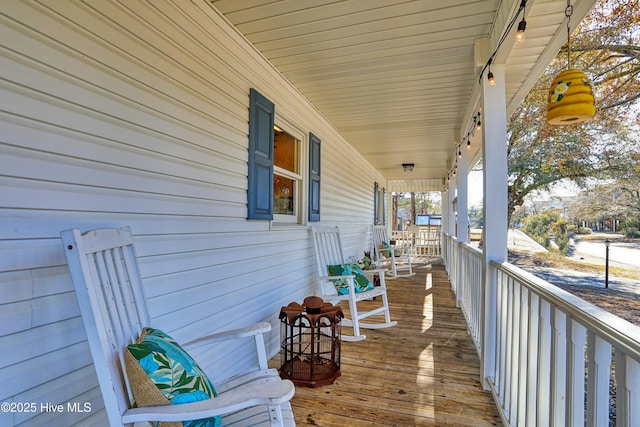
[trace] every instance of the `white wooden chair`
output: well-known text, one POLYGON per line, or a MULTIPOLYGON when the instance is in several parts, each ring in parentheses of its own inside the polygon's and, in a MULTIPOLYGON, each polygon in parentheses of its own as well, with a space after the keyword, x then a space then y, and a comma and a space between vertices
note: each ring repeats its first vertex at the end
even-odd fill
POLYGON ((388 236, 386 225, 372 225, 372 256, 373 262, 380 266, 388 265, 391 274, 387 278, 392 279, 400 277, 409 277, 417 274, 412 270, 411 255, 412 250, 410 242, 400 242, 395 246, 391 245, 391 241, 388 236), (398 270, 408 270, 408 273, 402 275, 398 274, 398 270))
POLYGON ((61 236, 85 327, 110 426, 132 426, 136 422, 181 421, 207 418, 220 415, 224 426, 295 426, 289 401, 295 392, 293 382, 281 379, 276 369, 268 369, 263 334, 270 330, 270 324, 265 322, 247 328, 210 335, 180 345, 187 350, 234 338, 254 338, 259 366, 238 376, 214 385, 220 396, 194 403, 139 407, 135 407, 130 384, 126 375, 124 353, 128 344, 134 343, 139 336, 142 328, 150 325, 146 302, 140 278, 130 229, 96 229, 83 234, 77 229, 62 231, 61 236))
POLYGON ((375 286, 373 289, 361 292, 355 292, 354 275, 334 276, 328 276, 327 265, 334 265, 349 264, 344 256, 338 227, 311 227, 320 283, 320 297, 333 304, 348 300, 350 312, 350 318, 345 317, 343 321, 344 325, 353 327, 353 336, 342 334, 343 341, 360 341, 365 339, 367 335, 361 334, 360 328, 377 329, 390 327, 396 325, 397 321, 391 321, 385 282, 385 269, 365 270, 364 273, 372 278, 374 274, 378 274, 381 286, 375 286), (381 296, 381 306, 365 311, 360 310, 357 303, 365 300, 369 300, 381 296), (333 279, 345 279, 349 286, 349 293, 342 295, 338 294, 333 279), (373 315, 384 315, 384 323, 364 323, 360 321, 373 315))

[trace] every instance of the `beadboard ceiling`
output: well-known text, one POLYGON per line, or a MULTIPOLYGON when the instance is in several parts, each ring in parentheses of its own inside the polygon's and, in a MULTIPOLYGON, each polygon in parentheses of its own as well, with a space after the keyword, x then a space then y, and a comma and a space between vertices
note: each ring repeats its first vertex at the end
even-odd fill
MULTIPOLYGON (((389 181, 389 187, 399 191, 403 188, 441 190, 458 146, 470 128, 473 115, 479 111, 480 88, 479 81, 480 72, 520 4, 520 0, 238 0, 211 0, 212 4, 293 84, 298 88, 389 181), (415 163, 412 173, 403 172, 401 163, 415 163)), ((522 44, 515 44, 511 33, 506 39, 493 62, 505 64, 508 113, 512 112, 566 40, 565 0, 528 0, 525 8, 527 22, 526 41, 522 44)), ((574 1, 572 28, 587 13, 595 0, 574 1)), ((473 138, 471 158, 479 158, 480 138, 473 138)))

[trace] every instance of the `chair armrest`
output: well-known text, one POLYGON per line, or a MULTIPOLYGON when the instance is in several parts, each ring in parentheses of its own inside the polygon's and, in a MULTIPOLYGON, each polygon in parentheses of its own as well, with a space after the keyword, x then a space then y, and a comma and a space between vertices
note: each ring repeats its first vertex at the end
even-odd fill
POLYGON ((363 270, 364 275, 369 274, 383 274, 387 272, 389 270, 385 268, 378 268, 376 269, 371 269, 363 270))
POLYGON ((337 276, 321 276, 319 277, 321 280, 325 280, 344 279, 355 279, 356 276, 354 275, 339 275, 337 276))
POLYGON ((228 340, 251 337, 269 332, 271 329, 271 324, 267 322, 259 322, 248 327, 228 330, 203 336, 180 345, 184 347, 196 348, 203 345, 207 345, 213 342, 218 342, 228 340))
POLYGON ((291 381, 277 379, 276 381, 270 380, 256 381, 222 394, 215 398, 197 402, 172 405, 149 406, 129 409, 122 416, 123 423, 129 423, 151 421, 183 421, 207 418, 237 411, 246 408, 259 405, 280 405, 290 400, 294 396, 295 388, 291 381))

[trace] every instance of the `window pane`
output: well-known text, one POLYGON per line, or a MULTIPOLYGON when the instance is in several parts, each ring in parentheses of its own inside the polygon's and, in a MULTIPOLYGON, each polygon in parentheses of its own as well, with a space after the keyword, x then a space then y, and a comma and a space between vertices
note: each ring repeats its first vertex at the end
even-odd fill
POLYGON ((295 214, 294 208, 295 180, 276 174, 274 177, 274 214, 293 215, 295 214))
POLYGON ((274 165, 294 173, 298 173, 298 141, 292 135, 280 130, 274 130, 274 165))

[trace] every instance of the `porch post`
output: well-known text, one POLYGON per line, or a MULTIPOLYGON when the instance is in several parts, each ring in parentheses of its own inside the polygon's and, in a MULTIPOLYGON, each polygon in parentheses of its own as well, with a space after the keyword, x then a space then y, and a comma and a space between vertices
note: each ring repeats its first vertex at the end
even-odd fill
POLYGON ((449 275, 450 271, 450 264, 449 253, 448 249, 449 241, 446 235, 448 231, 449 212, 446 206, 448 199, 448 195, 450 190, 447 183, 445 186, 441 194, 441 211, 442 217, 440 239, 441 240, 440 244, 443 252, 442 254, 445 259, 445 263, 448 275, 449 275))
POLYGON ((456 197, 456 188, 457 176, 452 174, 449 187, 447 204, 448 208, 449 216, 448 228, 447 232, 452 236, 456 236, 456 224, 457 222, 456 217, 456 213, 453 206, 453 203, 456 197))
POLYGON ((456 296, 457 306, 461 306, 462 296, 462 284, 466 277, 464 273, 464 253, 461 249, 461 244, 469 242, 469 229, 467 204, 468 196, 468 150, 464 147, 458 147, 458 151, 462 155, 458 157, 457 178, 457 209, 458 213, 457 218, 457 227, 458 261, 456 279, 457 277, 456 290, 456 296))
POLYGON ((482 119, 484 163, 483 186, 484 193, 483 216, 484 298, 484 315, 483 344, 481 366, 483 387, 488 390, 487 378, 493 378, 496 358, 496 341, 497 271, 489 266, 491 261, 503 262, 507 260, 507 198, 508 190, 507 181, 508 177, 507 160, 507 125, 504 64, 493 64, 491 70, 495 78, 496 86, 489 86, 486 76, 482 76, 482 119))

